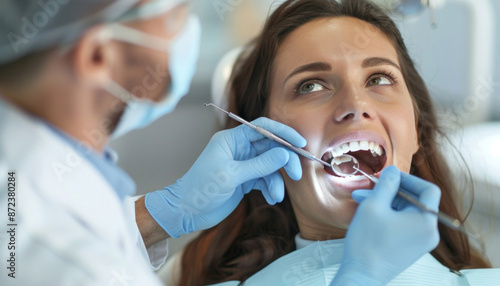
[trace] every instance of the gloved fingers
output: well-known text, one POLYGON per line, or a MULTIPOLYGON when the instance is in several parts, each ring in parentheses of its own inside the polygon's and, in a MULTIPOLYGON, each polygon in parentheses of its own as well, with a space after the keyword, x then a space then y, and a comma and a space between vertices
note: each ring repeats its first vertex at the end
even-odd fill
POLYGON ((264 139, 259 141, 258 145, 260 146, 256 148, 257 155, 263 153, 262 149, 262 144, 270 144, 266 147, 270 149, 276 147, 285 148, 289 153, 289 160, 284 167, 286 172, 290 178, 296 181, 301 179, 302 175, 302 168, 300 162, 299 155, 293 151, 285 147, 281 144, 275 141, 269 140, 264 139))
POLYGON ((206 229, 212 227, 219 222, 223 220, 234 211, 234 210, 239 204, 243 197, 242 192, 236 191, 231 197, 220 206, 219 206, 211 212, 209 216, 203 215, 199 215, 196 220, 193 221, 195 231, 196 230, 201 230, 206 229))
POLYGON ((365 200, 373 195, 373 190, 363 189, 357 189, 359 190, 354 190, 351 194, 351 196, 355 202, 356 201, 359 205, 360 204, 365 200))
MULTIPOLYGON (((279 172, 275 172, 265 177, 264 178, 264 179, 267 185, 267 191, 274 202, 280 202, 283 200, 284 196, 285 188, 283 179, 280 173, 279 172)), ((266 191, 262 191, 263 193, 266 191)))
POLYGON ((441 196, 441 191, 439 187, 432 183, 424 180, 420 178, 409 174, 401 173, 401 188, 408 191, 412 193, 418 197, 419 201, 429 208, 437 211, 439 207, 439 204, 441 196))
POLYGON ((399 211, 407 213, 414 212, 412 213, 417 213, 421 214, 422 212, 422 210, 416 206, 410 203, 408 203, 408 204, 404 206, 405 207, 397 211, 399 211))
POLYGON ((241 183, 254 179, 264 177, 270 174, 275 172, 284 166, 289 160, 289 151, 283 148, 274 148, 270 150, 249 160, 243 161, 240 162, 242 170, 245 171, 240 175, 241 183))
POLYGON ((396 166, 391 165, 385 168, 382 172, 378 182, 373 190, 375 198, 376 198, 388 206, 391 206, 392 202, 393 201, 400 186, 401 177, 400 172, 396 166))
POLYGON ((258 179, 251 180, 246 182, 241 185, 242 186, 242 190, 243 194, 247 194, 251 192, 254 187, 256 183, 260 178, 258 179))
POLYGON ((273 148, 277 147, 284 148, 288 150, 288 148, 287 148, 281 144, 266 137, 256 141, 251 142, 251 145, 255 154, 259 155, 273 148))
POLYGON ((297 181, 301 179, 302 175, 302 169, 299 157, 295 152, 291 151, 289 151, 289 159, 288 161, 284 167, 284 169, 288 175, 291 179, 297 181))
POLYGON ((399 211, 404 209, 410 205, 410 203, 405 199, 400 196, 397 195, 393 201, 392 204, 392 208, 395 210, 399 211))
POLYGON ((276 201, 272 198, 271 194, 268 190, 268 187, 267 183, 264 178, 261 178, 257 180, 253 186, 252 189, 261 191, 261 192, 265 199, 268 204, 272 205, 276 204, 276 201))
MULTIPOLYGON (((289 142, 293 145, 299 147, 304 147, 307 142, 299 133, 292 128, 284 124, 277 122, 265 117, 261 117, 251 122, 253 124, 261 127, 289 142)), ((264 138, 264 136, 258 133, 250 127, 246 126, 238 126, 241 127, 246 127, 241 129, 248 141, 253 142, 264 138)))
POLYGON ((299 155, 285 147, 281 144, 277 142, 267 138, 263 138, 263 139, 252 142, 251 145, 253 149, 253 153, 259 155, 267 151, 276 147, 285 148, 289 153, 289 160, 284 167, 285 170, 290 178, 297 181, 301 179, 302 175, 302 168, 300 162, 299 155))

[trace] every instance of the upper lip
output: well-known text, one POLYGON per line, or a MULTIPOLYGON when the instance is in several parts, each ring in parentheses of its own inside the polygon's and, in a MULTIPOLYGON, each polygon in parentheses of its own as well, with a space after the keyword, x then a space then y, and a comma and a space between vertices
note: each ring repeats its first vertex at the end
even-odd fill
POLYGON ((354 132, 351 132, 343 134, 333 139, 324 150, 322 154, 324 154, 328 151, 333 150, 338 147, 345 143, 356 141, 366 141, 378 143, 381 146, 387 151, 388 150, 386 141, 381 135, 373 131, 358 131, 354 132))

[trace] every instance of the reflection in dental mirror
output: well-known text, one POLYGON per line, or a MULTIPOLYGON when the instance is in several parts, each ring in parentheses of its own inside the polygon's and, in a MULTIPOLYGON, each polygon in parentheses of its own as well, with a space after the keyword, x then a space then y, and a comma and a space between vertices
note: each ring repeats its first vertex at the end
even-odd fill
POLYGON ((351 155, 346 154, 342 154, 342 155, 334 157, 331 162, 330 164, 332 169, 337 175, 342 176, 344 177, 353 175, 357 173, 357 169, 359 169, 359 163, 357 159, 351 155))

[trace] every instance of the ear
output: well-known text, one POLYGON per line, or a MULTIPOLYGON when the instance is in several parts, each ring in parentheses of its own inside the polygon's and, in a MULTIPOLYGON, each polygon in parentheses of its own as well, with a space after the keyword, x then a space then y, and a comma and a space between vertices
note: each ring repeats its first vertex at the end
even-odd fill
POLYGON ((82 81, 100 85, 105 83, 109 78, 111 74, 113 65, 115 64, 117 51, 116 46, 112 40, 106 39, 102 36, 105 25, 98 25, 88 30, 79 40, 75 46, 74 51, 72 54, 72 60, 74 67, 75 75, 82 81))

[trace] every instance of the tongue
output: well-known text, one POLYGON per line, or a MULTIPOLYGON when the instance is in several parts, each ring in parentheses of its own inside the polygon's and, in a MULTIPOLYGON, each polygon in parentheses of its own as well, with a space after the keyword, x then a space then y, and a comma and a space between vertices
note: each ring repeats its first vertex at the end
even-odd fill
MULTIPOLYGON (((359 160, 359 169, 368 174, 373 174, 374 172, 374 171, 365 161, 361 160, 359 160)), ((360 175, 362 174, 358 173, 354 175, 360 175)))
POLYGON ((372 174, 376 172, 375 168, 376 169, 380 162, 378 156, 377 158, 373 157, 369 151, 356 151, 358 152, 353 152, 347 153, 355 157, 359 162, 360 167, 359 168, 363 171, 369 174, 372 174))
POLYGON ((335 171, 340 173, 341 174, 349 175, 355 173, 356 171, 356 170, 352 168, 357 165, 356 164, 352 162, 348 162, 346 163, 342 163, 338 165, 333 164, 332 167, 334 169, 334 173, 335 171))

